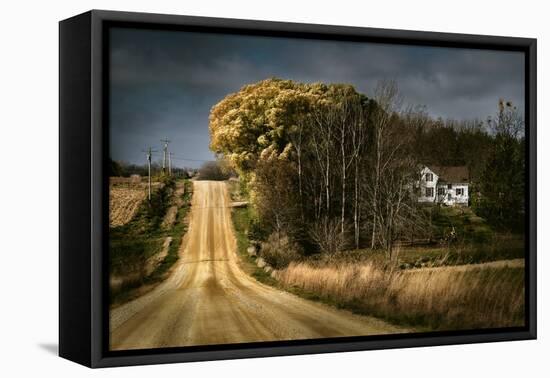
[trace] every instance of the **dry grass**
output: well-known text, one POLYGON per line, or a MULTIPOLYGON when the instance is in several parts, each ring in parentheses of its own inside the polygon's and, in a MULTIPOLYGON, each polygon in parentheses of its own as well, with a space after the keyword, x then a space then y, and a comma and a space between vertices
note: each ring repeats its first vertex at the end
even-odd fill
POLYGON ((138 186, 127 187, 121 186, 111 186, 109 196, 109 213, 110 227, 115 227, 123 225, 129 222, 137 212, 141 203, 146 198, 146 190, 138 186))
POLYGON ((524 269, 515 267, 481 267, 471 266, 467 268, 449 267, 430 269, 418 269, 405 271, 385 269, 372 263, 317 266, 306 263, 292 263, 285 269, 278 272, 277 277, 281 284, 288 288, 293 288, 358 312, 381 317, 403 324, 421 327, 431 330, 446 330, 522 326, 524 322, 524 269))
MULTIPOLYGON (((147 182, 135 182, 134 178, 116 177, 110 177, 109 200, 109 215, 110 227, 116 227, 124 225, 131 221, 136 214, 142 201, 147 197, 147 182)), ((159 182, 152 182, 153 191, 160 189, 163 185, 159 182)))

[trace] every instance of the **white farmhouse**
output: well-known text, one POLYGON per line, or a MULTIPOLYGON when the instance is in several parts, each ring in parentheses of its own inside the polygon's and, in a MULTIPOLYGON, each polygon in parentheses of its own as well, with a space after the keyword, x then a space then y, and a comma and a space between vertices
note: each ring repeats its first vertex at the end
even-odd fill
POLYGON ((430 166, 431 167, 424 166, 421 171, 418 189, 418 201, 424 203, 439 203, 451 206, 457 205, 468 206, 469 200, 469 172, 467 167, 463 166, 450 166, 446 167, 430 166))

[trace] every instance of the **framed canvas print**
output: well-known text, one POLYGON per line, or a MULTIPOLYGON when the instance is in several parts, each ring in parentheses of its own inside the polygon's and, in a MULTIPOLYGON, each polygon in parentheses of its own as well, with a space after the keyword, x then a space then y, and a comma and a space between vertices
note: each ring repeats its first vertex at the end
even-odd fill
POLYGON ((95 10, 60 22, 60 356, 91 367, 99 367, 528 339, 536 338, 536 153, 536 40, 531 39, 116 12, 95 10))

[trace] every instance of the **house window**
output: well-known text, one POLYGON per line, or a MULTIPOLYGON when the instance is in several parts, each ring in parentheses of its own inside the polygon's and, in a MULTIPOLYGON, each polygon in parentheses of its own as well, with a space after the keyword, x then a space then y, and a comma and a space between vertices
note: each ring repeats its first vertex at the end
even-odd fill
POLYGON ((452 184, 448 184, 447 187, 448 189, 452 189, 452 184))
POLYGON ((464 193, 464 189, 462 188, 457 188, 456 191, 456 195, 458 196, 462 196, 464 193))
POLYGON ((431 173, 426 173, 425 178, 426 176, 426 181, 428 182, 432 182, 433 180, 433 174, 431 173))
POLYGON ((433 197, 434 195, 434 188, 426 188, 426 197, 433 197))
POLYGON ((445 188, 441 187, 439 187, 438 190, 438 195, 444 195, 445 193, 445 188))

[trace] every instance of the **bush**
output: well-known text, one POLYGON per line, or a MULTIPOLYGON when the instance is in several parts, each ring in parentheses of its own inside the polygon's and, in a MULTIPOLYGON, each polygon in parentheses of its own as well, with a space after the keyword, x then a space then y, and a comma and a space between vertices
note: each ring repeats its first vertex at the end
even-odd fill
POLYGON ((249 239, 257 241, 265 241, 268 236, 268 232, 266 232, 266 227, 262 225, 259 221, 252 219, 251 219, 248 226, 248 235, 249 239))
POLYGON ((298 245, 290 240, 286 234, 280 234, 278 237, 277 233, 273 233, 269 237, 267 241, 261 243, 261 249, 260 253, 261 257, 273 267, 277 269, 281 269, 286 267, 292 262, 298 260, 301 256, 298 245))
POLYGON ((344 227, 344 234, 341 233, 341 222, 336 219, 323 218, 313 224, 309 231, 310 237, 319 248, 322 253, 332 254, 344 250, 347 244, 346 235, 347 237, 347 226, 344 227))
POLYGON ((216 161, 210 161, 204 163, 200 168, 198 176, 198 180, 211 180, 220 181, 227 180, 230 176, 229 172, 225 169, 220 162, 216 161))

